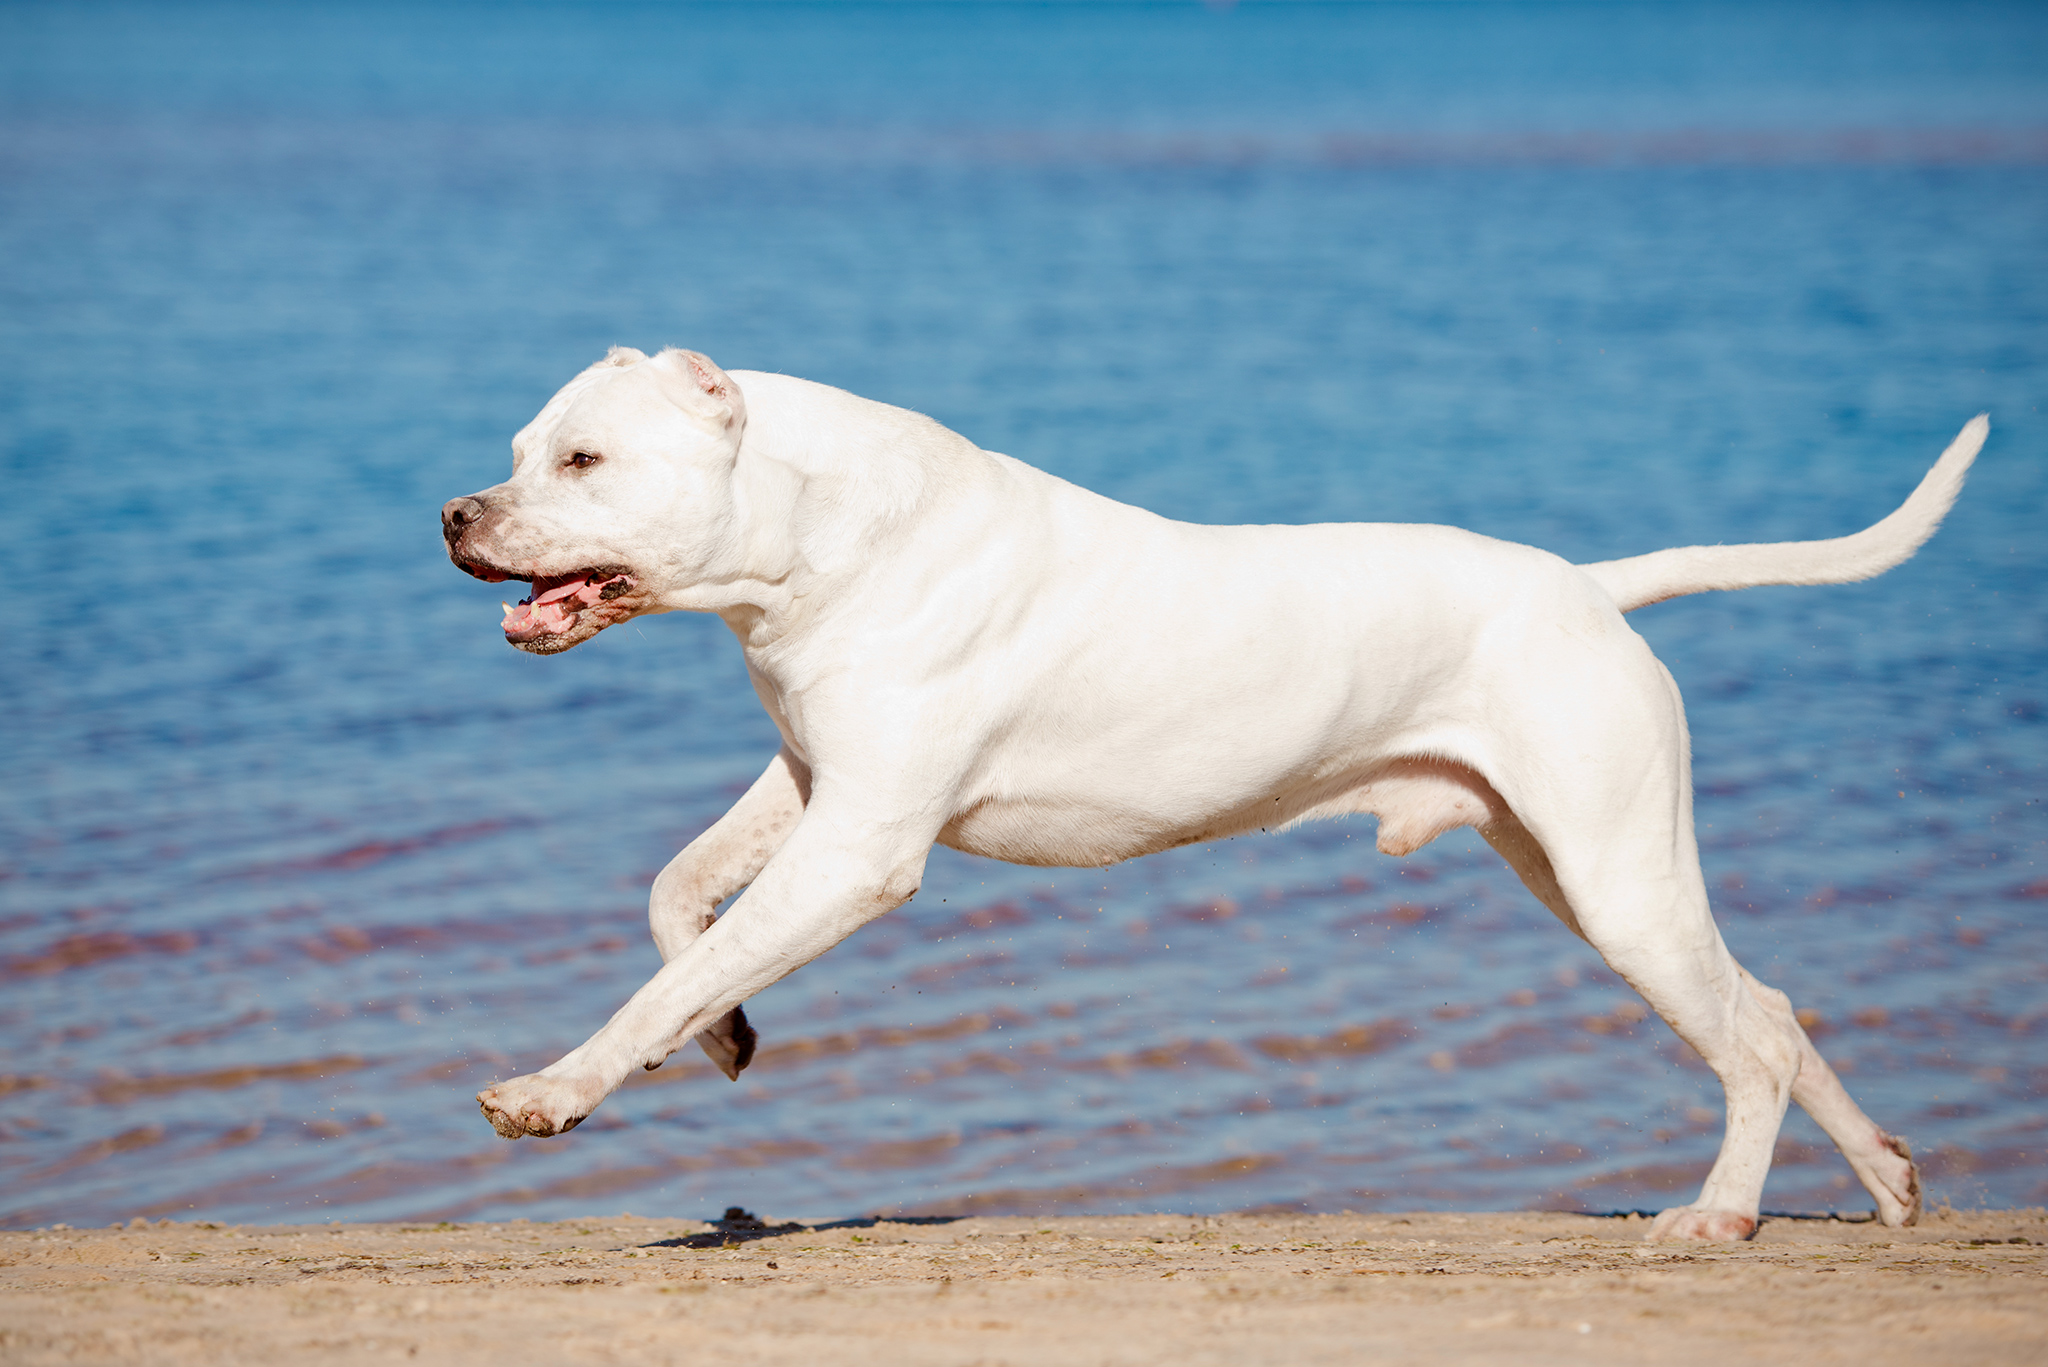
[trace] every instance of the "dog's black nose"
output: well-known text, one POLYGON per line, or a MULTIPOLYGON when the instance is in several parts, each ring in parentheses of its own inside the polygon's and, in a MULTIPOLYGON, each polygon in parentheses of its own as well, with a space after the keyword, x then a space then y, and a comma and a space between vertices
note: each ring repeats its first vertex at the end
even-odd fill
POLYGON ((468 526, 481 519, 486 507, 477 499, 468 495, 450 500, 444 505, 441 513, 444 527, 444 534, 452 537, 468 526))

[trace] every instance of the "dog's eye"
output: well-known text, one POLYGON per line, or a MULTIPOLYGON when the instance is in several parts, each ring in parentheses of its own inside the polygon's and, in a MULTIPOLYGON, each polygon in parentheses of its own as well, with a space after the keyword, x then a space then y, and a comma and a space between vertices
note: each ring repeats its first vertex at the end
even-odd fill
POLYGON ((596 454, 585 452, 577 452, 569 457, 568 463, 578 469, 586 469, 599 462, 600 457, 596 454))

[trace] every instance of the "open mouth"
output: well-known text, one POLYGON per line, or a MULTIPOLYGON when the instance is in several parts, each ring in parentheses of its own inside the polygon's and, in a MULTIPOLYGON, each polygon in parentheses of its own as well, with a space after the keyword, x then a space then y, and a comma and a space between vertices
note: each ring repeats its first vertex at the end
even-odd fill
POLYGON ((516 604, 504 604, 502 627, 507 642, 529 652, 546 654, 561 651, 634 614, 638 600, 613 604, 639 588, 630 571, 617 565, 592 567, 554 575, 526 573, 451 551, 451 560, 465 573, 487 582, 525 581, 531 584, 531 592, 516 604))
POLYGON ((506 604, 502 628, 508 641, 521 645, 548 637, 566 635, 575 628, 583 610, 620 597, 634 587, 631 577, 621 570, 592 569, 561 576, 536 576, 531 579, 532 591, 516 605, 506 604))

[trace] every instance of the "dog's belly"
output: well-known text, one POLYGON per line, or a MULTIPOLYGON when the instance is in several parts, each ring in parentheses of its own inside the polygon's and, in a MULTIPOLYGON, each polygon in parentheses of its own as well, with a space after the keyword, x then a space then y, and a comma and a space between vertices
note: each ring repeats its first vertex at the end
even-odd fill
POLYGON ((940 832, 939 843, 962 852, 1024 865, 1056 867, 1100 867, 1176 847, 1237 834, 1246 828, 1241 821, 1222 821, 1190 828, 1166 824, 1128 811, 1085 807, 1067 803, 1010 800, 982 802, 954 819, 940 832))
POLYGON ((1060 867, 1099 867, 1177 847, 1287 826, 1304 820, 1366 814, 1379 819, 1377 844, 1382 853, 1405 857, 1455 827, 1488 825, 1509 812, 1494 786, 1471 766, 1437 758, 1401 757, 1314 782, 1283 786, 1221 811, 1175 820, 1150 810, 1075 803, 1071 798, 983 800, 955 818, 941 832, 940 843, 967 853, 1026 865, 1060 867))

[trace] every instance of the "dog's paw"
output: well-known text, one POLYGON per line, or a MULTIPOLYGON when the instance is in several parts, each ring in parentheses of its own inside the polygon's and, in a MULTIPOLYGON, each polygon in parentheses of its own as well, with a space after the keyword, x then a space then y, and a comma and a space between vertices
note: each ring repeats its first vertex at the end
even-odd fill
POLYGON ((485 1116, 499 1135, 509 1139, 552 1136, 573 1130, 596 1106, 604 1094, 563 1078, 534 1073, 494 1085, 478 1093, 476 1097, 485 1116))
POLYGON ((1759 1226, 1755 1216, 1732 1211, 1705 1210, 1685 1206, 1665 1210, 1657 1216, 1644 1240, 1650 1242, 1678 1241, 1735 1242, 1751 1239, 1759 1226))
POLYGON ((1877 1214, 1881 1223, 1889 1227, 1901 1227, 1916 1224, 1922 1211, 1922 1196, 1917 1167, 1913 1162, 1910 1144, 1904 1139, 1879 1130, 1877 1138, 1882 1150, 1892 1158, 1891 1170, 1878 1174, 1881 1185, 1870 1188, 1878 1204, 1877 1214))
POLYGON ((737 1081, 739 1074, 753 1059, 757 1043, 757 1034, 745 1017, 743 1008, 736 1008, 697 1035, 698 1043, 708 1058, 731 1080, 737 1081))

